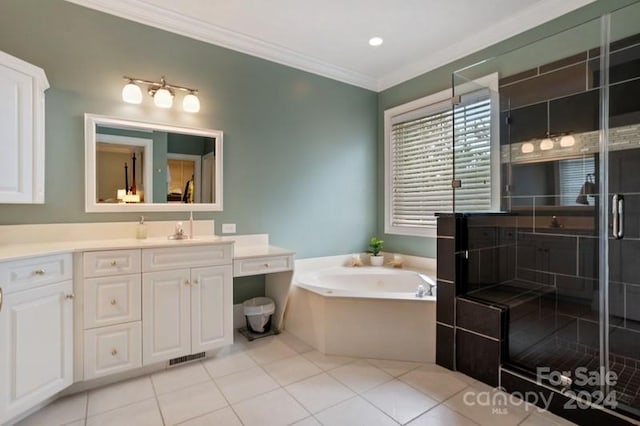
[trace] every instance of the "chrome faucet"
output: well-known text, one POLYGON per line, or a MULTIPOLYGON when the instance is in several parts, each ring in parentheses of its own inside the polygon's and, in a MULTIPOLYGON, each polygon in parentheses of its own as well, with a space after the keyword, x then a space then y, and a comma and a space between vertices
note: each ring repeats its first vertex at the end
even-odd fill
POLYGON ((421 298, 425 296, 425 295, 429 296, 433 296, 433 289, 437 287, 437 284, 429 277, 423 274, 418 273, 418 277, 423 281, 426 286, 428 286, 428 291, 424 285, 418 285, 416 293, 416 297, 421 298))

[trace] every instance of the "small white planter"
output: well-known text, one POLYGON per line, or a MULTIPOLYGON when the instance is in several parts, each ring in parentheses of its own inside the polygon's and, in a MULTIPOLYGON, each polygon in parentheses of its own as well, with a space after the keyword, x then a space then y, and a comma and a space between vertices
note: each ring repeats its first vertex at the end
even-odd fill
POLYGON ((378 256, 371 255, 370 258, 370 262, 372 266, 382 266, 384 262, 384 256, 382 255, 376 255, 378 256))

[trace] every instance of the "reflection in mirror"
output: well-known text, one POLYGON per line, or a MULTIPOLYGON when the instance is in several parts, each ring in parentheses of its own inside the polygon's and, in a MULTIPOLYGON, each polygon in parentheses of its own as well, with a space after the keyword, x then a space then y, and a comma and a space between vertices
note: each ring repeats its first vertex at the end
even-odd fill
POLYGON ((594 206, 597 190, 595 180, 595 164, 596 160, 593 155, 583 156, 583 157, 515 164, 512 165, 512 177, 514 184, 512 185, 513 207, 518 207, 531 205, 531 197, 536 197, 536 207, 553 206, 594 206))
POLYGON ((86 156, 86 211, 222 211, 222 131, 186 128, 132 121, 86 114, 85 119, 86 156))

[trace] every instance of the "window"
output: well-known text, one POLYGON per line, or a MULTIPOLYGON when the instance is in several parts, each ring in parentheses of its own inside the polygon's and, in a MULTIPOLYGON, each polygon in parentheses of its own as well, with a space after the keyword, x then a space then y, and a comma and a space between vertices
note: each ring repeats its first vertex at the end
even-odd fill
MULTIPOLYGON (((385 232, 391 234, 435 236, 436 222, 435 212, 452 212, 454 208, 453 191, 451 187, 454 167, 456 179, 462 180, 462 188, 457 190, 455 201, 455 211, 490 211, 499 205, 499 178, 492 178, 492 171, 499 173, 499 144, 497 132, 497 100, 489 89, 470 90, 462 96, 458 104, 452 108, 450 91, 446 91, 385 111, 385 232), (455 159, 453 146, 455 136, 455 159)), ((489 78, 497 84, 497 75, 489 78)))

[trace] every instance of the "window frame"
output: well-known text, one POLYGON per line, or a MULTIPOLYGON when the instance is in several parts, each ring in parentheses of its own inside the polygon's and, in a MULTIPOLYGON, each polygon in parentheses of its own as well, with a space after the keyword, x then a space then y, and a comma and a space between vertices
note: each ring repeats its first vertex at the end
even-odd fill
MULTIPOLYGON (((452 109, 452 102, 453 90, 449 88, 403 104, 384 110, 384 234, 424 237, 436 237, 437 231, 436 226, 426 226, 421 228, 402 226, 392 225, 392 211, 391 140, 392 121, 395 117, 420 110, 425 110, 426 114, 420 114, 424 116, 452 109)), ((490 89, 491 105, 491 207, 490 211, 497 211, 500 207, 500 159, 501 155, 500 142, 498 79, 498 73, 493 73, 488 75, 458 86, 459 92, 463 93, 470 93, 481 87, 490 89)))

